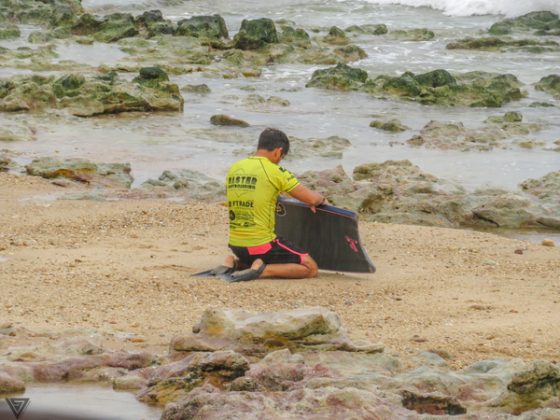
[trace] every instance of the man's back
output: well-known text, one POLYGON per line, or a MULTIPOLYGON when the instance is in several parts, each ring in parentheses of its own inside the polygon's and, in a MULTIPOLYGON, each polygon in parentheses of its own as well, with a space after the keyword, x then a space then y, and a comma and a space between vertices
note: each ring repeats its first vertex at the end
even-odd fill
POLYGON ((253 156, 234 163, 228 172, 226 180, 230 232, 229 244, 235 246, 257 246, 274 240, 276 236, 274 231, 276 200, 280 192, 289 192, 299 184, 298 180, 288 171, 272 162, 266 157, 253 156))

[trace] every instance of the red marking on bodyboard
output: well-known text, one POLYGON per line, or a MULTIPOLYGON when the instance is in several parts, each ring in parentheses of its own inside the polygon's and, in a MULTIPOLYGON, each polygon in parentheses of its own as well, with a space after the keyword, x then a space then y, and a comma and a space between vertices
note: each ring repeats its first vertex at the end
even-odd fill
POLYGON ((358 241, 348 236, 345 236, 345 239, 348 244, 353 251, 357 253, 359 252, 359 250, 357 246, 358 242, 358 241))

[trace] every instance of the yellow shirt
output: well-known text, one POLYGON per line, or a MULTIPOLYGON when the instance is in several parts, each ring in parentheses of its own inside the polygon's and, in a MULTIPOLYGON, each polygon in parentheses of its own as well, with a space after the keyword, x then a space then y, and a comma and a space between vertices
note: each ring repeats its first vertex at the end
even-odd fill
POLYGON ((226 184, 229 215, 229 244, 233 246, 247 247, 262 245, 275 239, 275 215, 277 198, 280 192, 288 192, 294 189, 300 183, 293 174, 265 157, 252 156, 234 163, 229 170, 226 179, 226 184))

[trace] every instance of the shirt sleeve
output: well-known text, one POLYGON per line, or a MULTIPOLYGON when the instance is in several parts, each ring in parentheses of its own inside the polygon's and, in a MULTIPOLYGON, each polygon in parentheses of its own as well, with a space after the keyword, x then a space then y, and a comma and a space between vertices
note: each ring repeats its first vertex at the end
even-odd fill
POLYGON ((277 186, 280 192, 289 192, 299 185, 300 183, 294 175, 294 174, 280 166, 277 167, 276 176, 277 186))

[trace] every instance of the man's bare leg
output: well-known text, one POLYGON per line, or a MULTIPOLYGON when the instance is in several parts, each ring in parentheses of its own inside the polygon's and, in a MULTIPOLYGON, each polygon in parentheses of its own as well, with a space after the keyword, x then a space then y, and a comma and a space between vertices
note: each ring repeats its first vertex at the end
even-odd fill
MULTIPOLYGON (((267 264, 263 272, 259 278, 280 278, 295 279, 312 278, 317 276, 318 268, 316 262, 309 256, 303 256, 301 264, 290 263, 286 264, 267 264)), ((253 262, 251 268, 257 270, 263 263, 262 259, 258 259, 253 262)))

